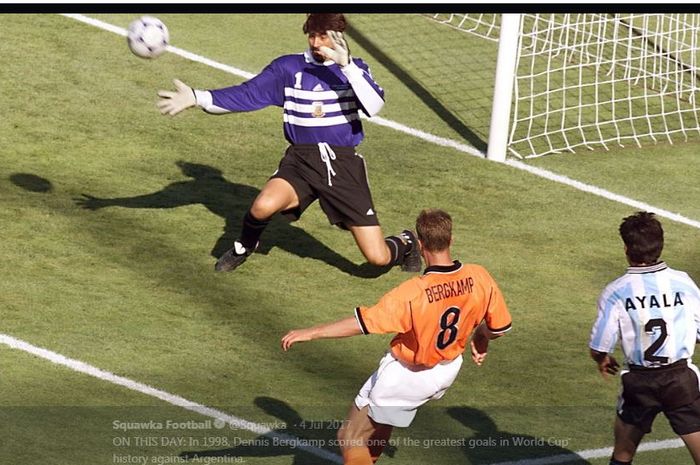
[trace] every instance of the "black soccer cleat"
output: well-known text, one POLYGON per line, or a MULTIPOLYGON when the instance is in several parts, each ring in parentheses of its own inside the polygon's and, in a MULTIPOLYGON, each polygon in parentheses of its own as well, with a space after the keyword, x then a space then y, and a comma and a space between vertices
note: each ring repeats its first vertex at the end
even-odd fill
POLYGON ((420 272, 422 267, 421 255, 417 239, 414 233, 409 230, 404 230, 399 236, 408 248, 407 252, 404 254, 403 261, 401 264, 401 270, 408 272, 420 272))
POLYGON ((258 247, 259 243, 253 248, 249 250, 244 247, 239 241, 235 241, 234 246, 223 254, 218 260, 215 265, 215 271, 220 272, 227 272, 232 271, 242 264, 258 247))

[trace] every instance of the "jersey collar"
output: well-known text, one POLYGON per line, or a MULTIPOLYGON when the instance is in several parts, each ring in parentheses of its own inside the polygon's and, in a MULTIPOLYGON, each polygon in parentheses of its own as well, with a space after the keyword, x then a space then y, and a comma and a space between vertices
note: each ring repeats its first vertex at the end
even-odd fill
POLYGON ((668 268, 665 262, 662 261, 653 265, 645 266, 629 266, 626 273, 637 274, 652 273, 664 270, 664 269, 668 268))
POLYGON ((313 64, 319 66, 330 66, 334 64, 335 63, 331 60, 327 60, 324 62, 320 62, 315 59, 312 54, 310 49, 308 49, 303 53, 306 63, 313 64))
POLYGON ((462 265, 458 260, 454 260, 452 265, 440 265, 430 266, 425 269, 424 274, 435 273, 450 273, 456 271, 460 269, 462 265))

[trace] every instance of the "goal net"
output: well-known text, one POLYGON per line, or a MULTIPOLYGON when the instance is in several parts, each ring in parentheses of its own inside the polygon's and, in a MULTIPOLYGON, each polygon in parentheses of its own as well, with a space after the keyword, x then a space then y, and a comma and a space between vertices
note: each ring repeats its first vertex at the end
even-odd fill
MULTIPOLYGON (((700 14, 527 14, 518 16, 513 44, 500 43, 498 74, 511 73, 512 102, 505 111, 505 123, 495 124, 492 118, 490 143, 495 130, 502 133, 508 153, 521 158, 528 158, 566 151, 573 152, 583 149, 607 148, 612 144, 641 146, 647 143, 683 141, 700 136, 699 110, 697 96, 700 85, 698 73, 700 14), (501 66, 501 50, 505 46, 516 50, 513 65, 501 66)), ((461 31, 490 40, 497 40, 506 33, 503 15, 439 14, 430 18, 461 31)))

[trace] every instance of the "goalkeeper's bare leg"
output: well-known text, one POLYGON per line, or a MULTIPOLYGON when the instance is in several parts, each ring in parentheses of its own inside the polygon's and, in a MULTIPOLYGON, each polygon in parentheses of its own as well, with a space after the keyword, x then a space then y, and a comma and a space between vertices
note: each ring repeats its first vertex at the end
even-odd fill
MULTIPOLYGON (((258 246, 260 237, 274 214, 293 209, 299 206, 299 199, 292 185, 282 178, 272 178, 265 185, 254 201, 244 218, 240 238, 234 242, 234 246, 222 255, 218 260, 215 266, 216 271, 232 271, 243 263, 255 250, 258 246)), ((400 265, 404 271, 417 272, 421 269, 420 251, 414 234, 407 230, 400 234, 395 236, 384 237, 380 226, 348 226, 360 250, 370 264, 381 267, 386 266, 400 265)))
POLYGON ((412 272, 419 272, 421 268, 421 259, 420 252, 417 241, 413 232, 407 230, 396 236, 384 237, 380 226, 350 226, 349 228, 352 233, 359 248, 369 263, 377 266, 400 265, 402 270, 412 272))

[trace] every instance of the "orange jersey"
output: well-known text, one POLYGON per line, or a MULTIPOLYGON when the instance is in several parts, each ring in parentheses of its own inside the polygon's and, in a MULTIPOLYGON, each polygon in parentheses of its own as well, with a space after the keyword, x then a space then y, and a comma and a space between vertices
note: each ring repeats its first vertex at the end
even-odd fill
POLYGON ((395 357, 410 365, 431 367, 443 361, 453 360, 463 353, 473 330, 484 320, 492 333, 503 333, 511 328, 511 318, 503 297, 496 283, 484 267, 473 264, 462 264, 456 260, 452 266, 429 266, 423 275, 406 281, 383 296, 377 304, 371 307, 357 307, 356 317, 364 333, 398 333, 391 343, 392 351, 395 357))

